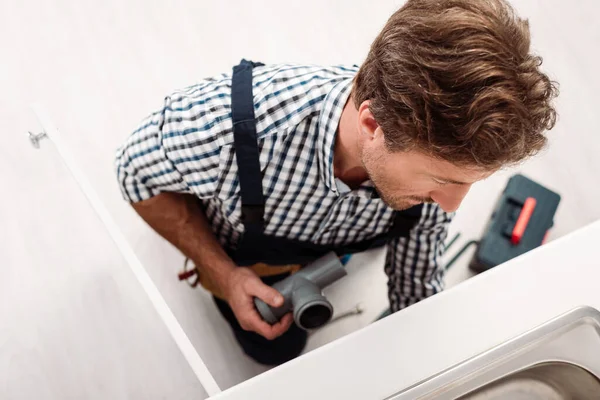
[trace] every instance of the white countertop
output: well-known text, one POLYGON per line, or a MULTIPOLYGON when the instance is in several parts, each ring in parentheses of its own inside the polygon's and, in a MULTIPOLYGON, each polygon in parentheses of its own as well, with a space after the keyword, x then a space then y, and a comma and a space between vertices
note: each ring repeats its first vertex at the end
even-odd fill
POLYGON ((214 397, 219 400, 248 399, 383 399, 440 371, 491 348, 577 306, 588 305, 600 309, 600 268, 596 250, 600 243, 600 221, 526 254, 348 336, 238 385, 214 397))

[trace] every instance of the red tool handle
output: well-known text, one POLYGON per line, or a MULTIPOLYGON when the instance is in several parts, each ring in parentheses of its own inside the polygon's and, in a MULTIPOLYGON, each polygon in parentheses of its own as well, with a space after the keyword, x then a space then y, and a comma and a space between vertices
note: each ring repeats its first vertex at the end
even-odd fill
POLYGON ((529 221, 534 210, 536 205, 536 199, 532 197, 526 198, 526 200, 521 211, 514 228, 512 232, 511 239, 512 244, 517 245, 521 240, 523 236, 529 221))
POLYGON ((183 271, 179 273, 178 274, 178 279, 181 281, 186 280, 197 274, 197 270, 196 269, 192 269, 192 270, 183 271))

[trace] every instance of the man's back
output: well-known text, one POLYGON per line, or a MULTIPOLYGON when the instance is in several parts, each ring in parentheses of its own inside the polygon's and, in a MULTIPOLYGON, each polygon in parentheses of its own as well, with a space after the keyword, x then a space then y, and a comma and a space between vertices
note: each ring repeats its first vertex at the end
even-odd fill
MULTIPOLYGON (((352 80, 358 67, 331 67, 279 65, 255 67, 253 91, 260 161, 266 205, 265 216, 267 234, 324 244, 347 245, 381 233, 390 225, 393 210, 380 201, 369 181, 353 192, 333 176, 333 151, 335 136, 342 110, 350 94, 352 80)), ((231 114, 231 74, 223 74, 177 92, 166 98, 164 108, 143 121, 120 152, 117 166, 124 196, 131 201, 145 200, 155 191, 174 190, 194 194, 200 198, 220 242, 227 247, 234 247, 242 232, 240 188, 234 147, 231 114)))

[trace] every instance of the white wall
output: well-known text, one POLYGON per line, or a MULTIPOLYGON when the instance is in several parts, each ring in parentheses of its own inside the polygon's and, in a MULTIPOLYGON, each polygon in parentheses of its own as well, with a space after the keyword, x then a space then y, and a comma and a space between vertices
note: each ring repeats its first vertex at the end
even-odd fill
MULTIPOLYGON (((5 0, 0 5, 0 91, 0 121, 14 121, 0 133, 5 150, 23 151, 15 144, 24 140, 23 132, 31 127, 26 120, 28 102, 36 100, 45 104, 81 165, 124 232, 220 385, 226 388, 265 370, 243 356, 205 293, 192 290, 175 280, 183 257, 142 223, 120 197, 112 169, 114 150, 142 118, 161 104, 162 98, 176 88, 187 86, 206 76, 226 71, 242 57, 265 62, 360 63, 376 33, 402 1, 239 1, 190 1, 168 2, 133 0, 127 1, 57 0, 53 2, 5 0)), ((531 21, 534 47, 544 56, 546 69, 561 83, 560 122, 550 135, 550 150, 521 168, 528 175, 564 195, 552 236, 560 236, 600 217, 598 180, 600 160, 596 155, 600 147, 595 121, 600 83, 595 77, 600 30, 594 19, 599 7, 593 0, 572 2, 523 0, 513 2, 531 21)), ((309 349, 367 324, 385 305, 385 278, 381 271, 382 253, 369 262, 358 256, 351 265, 355 275, 331 290, 335 305, 340 309, 352 307, 357 301, 368 302, 368 312, 359 318, 338 323, 313 335, 309 349)), ((453 227, 467 238, 479 236, 493 204, 512 171, 494 177, 476 186, 466 199, 453 227)), ((30 171, 18 167, 0 172, 0 180, 7 174, 19 174, 21 185, 34 184, 30 171)), ((450 284, 469 276, 463 263, 450 271, 450 284)), ((55 187, 67 200, 73 195, 70 188, 55 187)), ((6 213, 5 218, 17 218, 14 214, 6 213)), ((10 193, 10 185, 3 193, 10 193)))

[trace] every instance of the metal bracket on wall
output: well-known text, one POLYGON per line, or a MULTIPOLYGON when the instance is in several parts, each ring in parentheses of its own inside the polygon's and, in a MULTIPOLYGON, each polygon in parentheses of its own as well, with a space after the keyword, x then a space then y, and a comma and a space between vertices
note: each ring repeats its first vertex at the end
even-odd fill
POLYGON ((34 148, 39 149, 40 147, 40 141, 43 139, 48 137, 45 131, 38 134, 35 134, 30 131, 28 131, 28 136, 31 143, 34 148))

